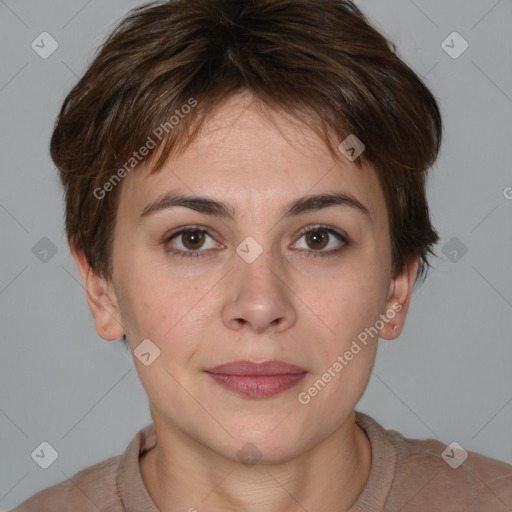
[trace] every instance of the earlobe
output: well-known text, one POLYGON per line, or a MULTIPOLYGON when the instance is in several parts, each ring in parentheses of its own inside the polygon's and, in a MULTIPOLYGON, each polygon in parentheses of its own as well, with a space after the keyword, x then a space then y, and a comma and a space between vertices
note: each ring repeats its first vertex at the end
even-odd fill
POLYGON ((83 281, 87 300, 90 309, 93 316, 96 330, 99 336, 108 341, 113 341, 122 337, 125 331, 121 323, 119 310, 115 293, 111 284, 103 277, 95 273, 93 269, 91 268, 83 251, 77 249, 72 244, 71 251, 74 258, 83 281))
POLYGON ((403 330, 413 288, 418 273, 420 260, 416 256, 409 264, 404 271, 400 275, 393 279, 390 285, 390 289, 383 314, 386 319, 385 325, 380 332, 379 337, 384 339, 391 340, 396 338, 403 330))

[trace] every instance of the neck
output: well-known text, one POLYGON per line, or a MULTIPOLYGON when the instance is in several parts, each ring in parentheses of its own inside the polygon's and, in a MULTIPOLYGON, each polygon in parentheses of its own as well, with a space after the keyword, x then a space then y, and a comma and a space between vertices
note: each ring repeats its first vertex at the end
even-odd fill
POLYGON ((181 432, 165 432, 168 425, 155 421, 158 444, 139 459, 143 481, 156 506, 161 510, 172 512, 207 509, 214 510, 258 512, 263 509, 269 512, 302 512, 306 510, 322 510, 336 512, 348 511, 362 490, 367 480, 371 464, 371 446, 366 434, 355 422, 354 411, 342 425, 327 438, 296 457, 276 464, 258 464, 248 465, 226 458, 198 443, 181 432))

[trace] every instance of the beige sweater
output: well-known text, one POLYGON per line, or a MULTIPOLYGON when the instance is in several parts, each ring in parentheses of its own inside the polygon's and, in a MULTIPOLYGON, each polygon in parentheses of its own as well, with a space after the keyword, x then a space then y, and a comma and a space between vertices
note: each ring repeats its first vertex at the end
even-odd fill
MULTIPOLYGON (((512 465, 470 451, 465 461, 456 468, 451 467, 441 455, 447 446, 435 439, 420 440, 407 438, 395 430, 385 429, 371 417, 356 410, 356 421, 365 431, 371 443, 372 461, 368 479, 358 499, 348 512, 456 512, 512 512, 512 465)), ((142 480, 138 461, 139 455, 151 449, 157 442, 154 429, 152 424, 138 431, 123 454, 109 459, 78 472, 71 479, 38 492, 10 512, 158 512, 142 480)))

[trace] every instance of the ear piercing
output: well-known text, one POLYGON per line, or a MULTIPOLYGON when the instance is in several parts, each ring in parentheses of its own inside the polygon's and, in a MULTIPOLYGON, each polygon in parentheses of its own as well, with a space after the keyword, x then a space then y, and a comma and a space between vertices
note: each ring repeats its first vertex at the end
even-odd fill
MULTIPOLYGON (((394 325, 393 329, 396 334, 400 328, 400 326, 398 325, 394 325)), ((400 302, 396 303, 400 306, 400 310, 399 311, 401 310, 403 306, 402 305, 400 302)))

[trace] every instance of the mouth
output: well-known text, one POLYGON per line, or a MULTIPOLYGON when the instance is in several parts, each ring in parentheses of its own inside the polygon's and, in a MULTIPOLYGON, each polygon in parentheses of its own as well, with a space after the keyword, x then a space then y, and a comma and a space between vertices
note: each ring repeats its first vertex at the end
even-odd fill
POLYGON ((304 369, 297 366, 279 361, 269 361, 261 363, 255 363, 248 361, 236 361, 227 363, 206 370, 207 375, 221 386, 242 396, 256 398, 264 398, 277 395, 295 386, 305 377, 308 372, 304 369))

